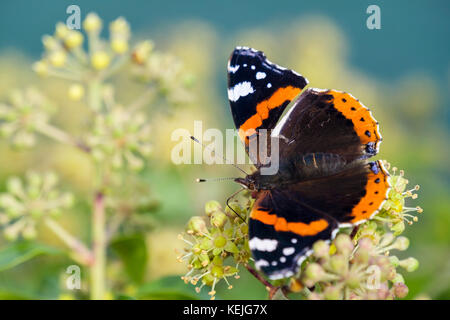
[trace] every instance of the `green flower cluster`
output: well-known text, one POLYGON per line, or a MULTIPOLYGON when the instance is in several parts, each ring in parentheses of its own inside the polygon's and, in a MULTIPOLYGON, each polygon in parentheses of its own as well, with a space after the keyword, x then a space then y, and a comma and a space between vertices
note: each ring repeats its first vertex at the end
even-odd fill
POLYGON ((73 196, 69 193, 62 193, 57 189, 58 177, 53 173, 39 174, 31 172, 26 175, 26 182, 17 177, 10 178, 7 182, 7 192, 0 194, 0 226, 2 227, 5 238, 12 241, 21 236, 27 239, 33 239, 36 235, 36 223, 41 219, 59 216, 63 210, 72 206, 73 202, 73 196))
POLYGON ((122 107, 116 105, 110 112, 104 114, 100 114, 95 118, 94 129, 92 133, 87 140, 88 144, 92 150, 92 154, 95 160, 100 163, 104 163, 107 157, 109 159, 113 169, 120 169, 126 166, 130 169, 138 171, 144 167, 144 161, 142 158, 150 155, 152 148, 149 138, 151 135, 151 127, 144 113, 133 113, 122 107))
POLYGON ((16 90, 11 93, 9 100, 5 103, 0 103, 0 136, 8 138, 13 146, 21 148, 33 146, 35 142, 35 133, 48 123, 51 113, 54 109, 50 102, 39 92, 32 88, 22 91, 16 90))
POLYGON ((86 111, 85 126, 75 131, 85 133, 81 139, 50 121, 53 109, 48 101, 38 92, 32 89, 13 93, 10 100, 0 104, 0 135, 5 136, 16 146, 30 147, 35 145, 38 133, 64 145, 74 147, 85 154, 94 165, 91 189, 87 194, 96 195, 90 199, 92 214, 91 238, 93 246, 87 246, 58 223, 53 217, 71 205, 72 195, 58 192, 56 188, 57 178, 54 174, 43 175, 29 174, 25 182, 17 178, 9 179, 6 192, 0 195, 0 230, 8 239, 13 240, 20 237, 33 238, 36 234, 36 224, 40 222, 65 244, 71 257, 90 270, 90 294, 92 299, 102 299, 106 297, 107 287, 106 275, 108 247, 118 235, 143 234, 156 223, 149 214, 138 214, 152 212, 158 204, 148 188, 140 188, 136 171, 144 167, 152 150, 151 140, 153 135, 150 125, 162 111, 169 113, 175 103, 186 102, 191 98, 186 89, 191 82, 183 72, 181 63, 172 56, 154 51, 152 41, 141 41, 132 46, 130 26, 124 18, 120 17, 109 23, 109 38, 101 38, 103 22, 95 13, 89 13, 84 20, 82 30, 71 30, 62 22, 57 24, 54 33, 43 37, 44 52, 41 59, 33 64, 34 71, 40 76, 61 79, 67 84, 67 98, 86 111), (115 88, 123 83, 125 87, 118 93, 133 91, 134 100, 126 103, 115 101, 115 88), (128 82, 129 78, 140 78, 141 82, 128 82), (125 184, 131 193, 122 191, 125 184))
MULTIPOLYGON (((146 158, 153 148, 150 143, 151 133, 150 120, 145 112, 141 112, 144 106, 162 96, 171 104, 188 101, 191 97, 186 90, 189 76, 185 75, 182 64, 171 55, 155 52, 153 43, 149 40, 139 42, 130 50, 130 26, 124 18, 120 17, 109 24, 109 39, 102 39, 101 34, 103 22, 95 13, 89 13, 83 22, 83 32, 71 30, 63 23, 57 24, 53 35, 47 35, 43 37, 45 51, 41 60, 35 63, 33 67, 36 72, 43 76, 47 75, 72 81, 68 91, 69 100, 79 101, 85 98, 86 105, 93 111, 93 122, 84 142, 72 139, 62 132, 50 126, 43 128, 41 132, 58 140, 71 143, 90 153, 96 162, 109 169, 129 169, 137 171, 143 168, 146 158), (123 105, 116 102, 114 95, 114 87, 105 82, 122 70, 128 71, 134 76, 142 80, 146 86, 144 92, 128 105, 123 105), (87 37, 86 51, 82 46, 87 37)), ((35 126, 36 119, 26 119, 35 126)), ((3 111, 0 107, 0 122, 3 111)))
MULTIPOLYGON (((419 214, 423 212, 422 208, 418 206, 414 207, 409 207, 405 206, 405 199, 410 198, 415 199, 419 198, 416 192, 421 188, 417 184, 413 189, 405 190, 409 181, 404 178, 404 171, 401 169, 397 175, 398 168, 392 168, 393 174, 388 178, 392 187, 389 193, 387 202, 386 200, 381 211, 374 219, 382 223, 386 223, 388 228, 396 235, 401 234, 405 228, 405 221, 409 226, 418 221, 417 215, 411 214, 415 212, 419 214)), ((390 166, 389 163, 385 163, 385 165, 389 170, 390 166)))
MULTIPOLYGON (((405 223, 410 224, 419 219, 410 212, 422 213, 421 207, 405 207, 406 198, 416 199, 419 186, 405 192, 409 180, 404 178, 404 173, 394 168, 389 180, 391 187, 387 200, 379 212, 371 219, 356 227, 343 229, 332 242, 320 240, 313 245, 312 253, 302 265, 297 275, 271 284, 264 279, 262 275, 256 274, 257 279, 269 289, 271 299, 279 292, 283 296, 288 293, 298 292, 304 299, 385 299, 404 298, 409 292, 399 268, 409 272, 416 270, 419 264, 415 258, 400 259, 396 256, 390 255, 391 250, 405 251, 409 245, 409 240, 403 236, 399 236, 405 228, 405 223)), ((252 260, 247 243, 248 235, 248 227, 230 210, 223 212, 217 202, 209 202, 207 206, 207 213, 211 222, 207 224, 204 217, 193 217, 189 223, 188 232, 196 241, 191 242, 181 237, 189 245, 182 259, 187 259, 189 272, 183 278, 186 282, 190 281, 195 284, 202 278, 202 285, 213 286, 212 295, 216 284, 225 274, 214 272, 216 266, 223 268, 222 252, 226 252, 225 257, 231 257, 237 265, 252 260), (227 251, 226 247, 233 248, 233 242, 238 252, 227 251), (218 217, 223 217, 223 224, 216 225, 218 217), (218 248, 215 239, 219 239, 218 248)), ((247 218, 253 202, 248 193, 241 197, 241 206, 238 201, 231 207, 242 217, 247 218)), ((391 166, 385 162, 385 166, 388 170, 391 166)), ((254 275, 257 271, 251 270, 254 275)))
POLYGON ((196 287, 196 291, 200 292, 201 288, 206 285, 212 288, 209 294, 213 300, 216 294, 215 287, 223 279, 231 290, 232 286, 226 278, 234 276, 238 280, 239 265, 247 263, 250 258, 250 253, 248 245, 248 226, 241 218, 245 219, 247 210, 245 209, 251 206, 252 200, 248 200, 243 206, 236 202, 232 204, 232 210, 227 207, 224 211, 219 203, 215 201, 208 202, 205 207, 206 216, 195 216, 190 219, 185 234, 180 234, 179 238, 184 241, 187 245, 183 254, 178 258, 180 262, 186 261, 188 270, 187 274, 181 279, 196 286, 200 281, 200 285, 196 287))
POLYGON ((388 256, 390 250, 398 250, 403 251, 408 248, 409 240, 404 237, 396 238, 391 232, 380 237, 377 243, 366 237, 361 237, 356 246, 348 234, 341 233, 334 240, 331 246, 325 241, 317 241, 313 247, 313 253, 300 278, 303 285, 307 288, 304 292, 308 299, 385 299, 402 298, 407 295, 408 289, 404 282, 403 276, 397 271, 396 267, 401 267, 410 272, 415 270, 418 266, 417 260, 413 258, 401 260, 394 256, 388 256))
POLYGON ((154 93, 168 101, 174 105, 179 105, 187 101, 191 100, 191 96, 187 90, 194 82, 192 75, 184 73, 182 63, 174 56, 153 51, 153 43, 150 41, 145 41, 138 44, 135 49, 132 56, 134 64, 133 73, 137 79, 154 88, 154 93))
POLYGON ((121 17, 112 22, 109 27, 110 31, 110 37, 109 41, 104 41, 99 37, 102 30, 102 20, 94 13, 89 13, 86 17, 83 23, 83 28, 86 33, 89 44, 87 53, 83 48, 83 44, 85 37, 82 32, 69 29, 65 24, 61 22, 57 24, 53 35, 45 35, 42 39, 45 50, 42 59, 33 65, 33 69, 39 74, 44 76, 49 75, 54 75, 73 80, 77 80, 81 81, 85 78, 93 76, 93 72, 101 72, 111 66, 116 67, 123 55, 129 51, 128 41, 130 33, 130 29, 127 21, 121 17))
POLYGON ((110 23, 109 28, 109 39, 100 38, 103 24, 102 20, 94 13, 89 13, 82 24, 87 40, 87 51, 82 47, 86 37, 81 31, 71 30, 62 22, 57 24, 53 35, 45 35, 42 40, 45 50, 42 59, 34 63, 33 68, 38 75, 45 76, 52 76, 63 79, 74 81, 68 91, 68 97, 76 102, 85 96, 85 89, 88 89, 88 105, 95 111, 102 111, 102 105, 98 103, 101 87, 101 82, 120 71, 127 64, 132 73, 146 83, 151 91, 146 98, 155 92, 161 93, 171 103, 185 102, 191 98, 186 89, 192 82, 192 77, 184 73, 182 63, 172 56, 164 53, 155 52, 153 43, 149 40, 139 42, 130 50, 129 40, 130 36, 130 26, 124 18, 120 17, 110 23))

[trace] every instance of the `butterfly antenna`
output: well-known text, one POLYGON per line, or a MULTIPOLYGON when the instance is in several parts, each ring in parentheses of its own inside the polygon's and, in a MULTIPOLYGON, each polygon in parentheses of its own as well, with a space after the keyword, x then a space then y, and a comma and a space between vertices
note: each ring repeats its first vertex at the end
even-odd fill
POLYGON ((229 205, 230 200, 236 196, 239 193, 244 190, 246 189, 244 188, 242 188, 235 192, 229 197, 228 198, 226 202, 227 207, 231 209, 246 225, 247 223, 247 221, 239 214, 229 205))
POLYGON ((196 182, 200 183, 201 182, 216 182, 221 181, 234 180, 237 178, 231 177, 223 177, 221 178, 213 178, 209 179, 199 178, 196 179, 196 182))
MULTIPOLYGON (((193 136, 190 136, 191 139, 197 143, 201 145, 202 145, 202 147, 211 151, 211 153, 212 151, 215 157, 216 155, 215 150, 211 148, 208 146, 206 146, 193 136)), ((243 169, 232 163, 231 164, 232 166, 236 168, 240 171, 246 175, 248 175, 248 173, 243 170, 243 169)), ((228 164, 229 163, 227 159, 223 156, 220 157, 228 164)))

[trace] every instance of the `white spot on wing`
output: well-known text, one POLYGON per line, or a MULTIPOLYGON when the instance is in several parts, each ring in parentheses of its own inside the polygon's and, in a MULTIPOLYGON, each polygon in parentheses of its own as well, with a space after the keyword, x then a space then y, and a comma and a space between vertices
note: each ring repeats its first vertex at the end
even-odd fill
POLYGON ((272 86, 271 82, 270 84, 269 82, 267 85, 267 88, 271 88, 272 86))
POLYGON ((247 96, 249 94, 254 93, 254 89, 249 81, 245 81, 235 85, 233 88, 228 89, 228 96, 229 100, 234 102, 238 100, 241 97, 247 96))
POLYGON ((238 70, 240 66, 238 65, 234 65, 236 66, 229 66, 228 69, 229 72, 234 73, 238 71, 236 70, 238 70))
POLYGON ((249 244, 250 249, 252 250, 265 251, 270 252, 275 250, 277 246, 278 242, 277 240, 269 239, 260 239, 256 237, 250 239, 249 244))
POLYGON ((269 262, 263 259, 259 260, 255 262, 255 266, 257 269, 261 269, 260 268, 265 266, 269 266, 269 262))
POLYGON ((257 72, 256 74, 256 78, 257 80, 264 79, 266 77, 266 73, 262 72, 257 72))
POLYGON ((283 249, 283 254, 286 256, 292 255, 295 251, 295 248, 293 247, 287 247, 283 249))

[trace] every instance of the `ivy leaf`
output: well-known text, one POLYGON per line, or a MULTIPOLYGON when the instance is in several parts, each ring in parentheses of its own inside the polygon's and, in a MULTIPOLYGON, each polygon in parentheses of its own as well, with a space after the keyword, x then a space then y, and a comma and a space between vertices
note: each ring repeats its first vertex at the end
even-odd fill
POLYGON ((126 273, 133 282, 139 284, 143 282, 147 265, 148 253, 145 237, 141 234, 134 234, 132 235, 127 235, 118 237, 113 240, 111 244, 112 249, 122 262, 126 273))
POLYGON ((17 242, 0 249, 0 271, 3 271, 12 268, 29 260, 35 257, 40 255, 49 254, 53 255, 62 253, 59 249, 45 245, 39 244, 34 242, 24 241, 20 241, 22 242, 17 242))

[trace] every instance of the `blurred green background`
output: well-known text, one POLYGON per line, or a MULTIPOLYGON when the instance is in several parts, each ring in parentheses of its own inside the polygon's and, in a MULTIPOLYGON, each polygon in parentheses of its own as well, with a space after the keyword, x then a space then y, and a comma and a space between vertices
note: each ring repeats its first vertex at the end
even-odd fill
MULTIPOLYGON (((176 237, 190 216, 202 213, 205 201, 215 199, 222 202, 239 187, 230 183, 194 184, 195 177, 237 176, 236 170, 224 165, 173 165, 170 160, 170 152, 175 143, 170 140, 171 131, 180 127, 193 131, 193 120, 202 120, 204 128, 233 128, 226 95, 226 61, 235 45, 251 46, 263 51, 272 61, 296 70, 309 79, 311 87, 332 88, 350 92, 370 108, 378 121, 384 138, 378 158, 389 160, 392 165, 405 170, 412 187, 418 183, 421 187, 418 199, 409 201, 411 206, 420 205, 425 211, 418 222, 407 228, 406 235, 411 239, 411 247, 404 255, 419 258, 420 269, 404 276, 411 292, 407 298, 428 297, 435 299, 450 298, 450 112, 450 44, 448 40, 450 35, 450 3, 446 1, 335 1, 331 0, 311 1, 173 1, 26 1, 3 1, 0 5, 0 98, 4 98, 11 89, 33 85, 42 89, 65 110, 58 115, 58 122, 70 130, 82 115, 75 105, 66 100, 67 83, 51 80, 41 83, 31 70, 31 62, 39 58, 42 51, 41 36, 53 32, 56 21, 66 21, 66 7, 74 3, 80 6, 82 16, 94 10, 106 23, 121 15, 130 22, 134 34, 138 39, 152 38, 158 48, 177 54, 196 79, 193 105, 179 108, 154 127, 154 139, 156 151, 143 175, 161 204, 156 214, 156 228, 147 238, 149 260, 145 280, 149 286, 166 287, 167 291, 153 297, 189 297, 193 289, 172 276, 184 274, 185 267, 177 261, 173 249, 183 245, 176 237), (381 7, 381 30, 369 30, 366 26, 366 9, 372 3, 381 7)), ((76 151, 44 143, 31 151, 15 152, 0 140, 0 189, 4 188, 5 178, 13 174, 21 174, 29 168, 53 169, 61 174, 66 185, 75 187, 75 193, 83 194, 88 187, 92 169, 86 159, 76 151)), ((68 260, 58 257, 40 256, 8 271, 0 272, 0 296, 17 292, 18 297, 55 298, 66 293, 60 286, 68 260)), ((220 290, 217 298, 264 298, 266 294, 259 283, 242 272, 240 281, 235 281, 233 291, 220 290)), ((63 224, 88 242, 89 214, 81 204, 65 216, 63 224)), ((61 245, 50 235, 42 233, 39 240, 61 245)), ((134 94, 123 89, 121 93, 125 99, 134 94)), ((117 273, 114 265, 108 270, 112 274, 117 273)), ((0 248, 6 243, 0 239, 0 248)))

